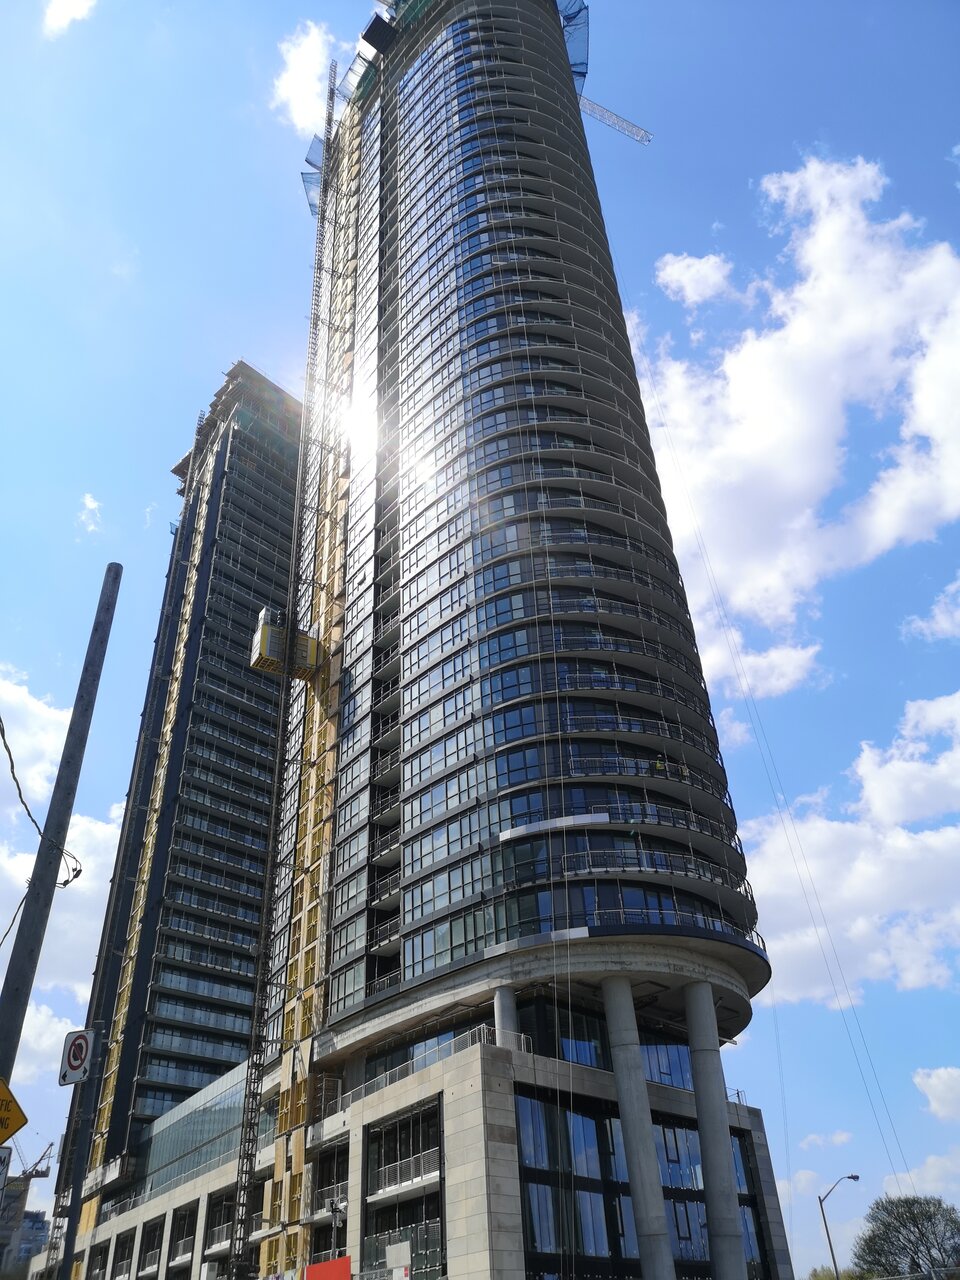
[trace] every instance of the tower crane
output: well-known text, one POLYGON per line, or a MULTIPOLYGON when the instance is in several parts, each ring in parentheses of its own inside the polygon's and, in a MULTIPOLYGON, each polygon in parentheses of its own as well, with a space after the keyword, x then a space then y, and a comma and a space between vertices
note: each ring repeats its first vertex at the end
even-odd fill
POLYGON ((653 135, 648 131, 582 95, 579 100, 581 109, 584 113, 615 129, 643 145, 647 145, 651 142, 653 135))

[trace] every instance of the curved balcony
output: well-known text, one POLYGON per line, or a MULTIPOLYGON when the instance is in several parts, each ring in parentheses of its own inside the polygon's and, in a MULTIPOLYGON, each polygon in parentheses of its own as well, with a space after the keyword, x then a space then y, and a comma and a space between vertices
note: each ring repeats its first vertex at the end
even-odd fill
POLYGON ((663 874, 681 877, 691 877, 713 885, 723 886, 753 902, 754 896, 751 885, 747 879, 720 865, 690 854, 648 850, 641 847, 634 853, 620 849, 596 850, 562 854, 561 866, 564 877, 589 876, 611 872, 637 873, 654 875, 663 874))

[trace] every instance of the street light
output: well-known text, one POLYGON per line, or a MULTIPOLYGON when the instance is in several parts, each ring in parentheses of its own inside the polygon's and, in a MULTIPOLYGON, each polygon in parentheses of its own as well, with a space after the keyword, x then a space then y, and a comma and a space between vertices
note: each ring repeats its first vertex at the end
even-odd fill
POLYGON ((837 1263, 824 1208, 825 1201, 836 1187, 844 1180, 859 1181, 859 1174, 844 1175, 835 1182, 823 1196, 817 1196, 819 1204, 836 1279, 840 1280, 840 1273, 837 1263))

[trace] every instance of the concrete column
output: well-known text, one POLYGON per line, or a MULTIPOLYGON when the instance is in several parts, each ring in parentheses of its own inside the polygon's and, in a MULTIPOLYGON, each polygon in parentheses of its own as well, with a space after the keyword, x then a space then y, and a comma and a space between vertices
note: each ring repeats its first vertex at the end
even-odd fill
POLYGON ((194 1231, 194 1247, 190 1273, 190 1280, 200 1280, 204 1264, 204 1250, 206 1230, 207 1209, 209 1197, 205 1194, 201 1194, 198 1201, 194 1231))
POLYGON ((675 1280, 675 1268, 667 1225, 660 1173, 653 1131, 647 1087, 630 982, 625 975, 605 978, 601 984, 617 1094, 639 1250, 641 1270, 645 1280, 675 1280))
POLYGON ((494 993, 494 1013, 497 1044, 504 1047, 515 1048, 517 1043, 513 1037, 519 1032, 514 989, 505 985, 496 989, 494 993), (503 1035, 504 1032, 513 1034, 503 1035))
POLYGON ((345 1253, 357 1262, 356 1271, 359 1274, 363 1240, 361 1229, 364 1201, 364 1166, 365 1146, 364 1142, 363 1105, 355 1104, 350 1110, 347 1191, 348 1206, 345 1238, 346 1244, 345 1253))
POLYGON ((713 989, 708 981, 695 981, 684 987, 686 1017, 702 1162, 712 1280, 746 1280, 747 1275, 729 1123, 725 1083, 721 1061, 713 989))

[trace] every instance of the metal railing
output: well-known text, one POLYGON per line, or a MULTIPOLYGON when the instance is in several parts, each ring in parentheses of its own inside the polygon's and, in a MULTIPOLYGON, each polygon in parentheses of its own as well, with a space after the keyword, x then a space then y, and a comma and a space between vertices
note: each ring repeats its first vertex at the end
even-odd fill
POLYGON ((601 805, 591 806, 594 813, 608 813, 612 822, 652 824, 697 831, 732 847, 742 854, 742 845, 736 832, 722 823, 691 811, 657 803, 629 803, 620 805, 601 805))
POLYGON ((399 870, 370 886, 368 897, 369 903, 375 903, 395 893, 399 890, 401 876, 399 870))
POLYGON ((314 1214, 324 1212, 328 1207, 328 1202, 341 1200, 347 1196, 348 1183, 344 1181, 319 1188, 314 1192, 313 1209, 314 1214))
POLYGON ((702 790, 729 805, 730 801, 729 793, 723 785, 700 770, 672 762, 624 756, 601 756, 597 757, 578 756, 563 761, 562 768, 564 773, 571 777, 614 775, 643 777, 658 780, 681 783, 702 790))
POLYGON ((417 1259, 429 1266, 432 1256, 439 1260, 442 1243, 441 1224, 439 1220, 432 1220, 419 1224, 367 1237, 363 1240, 361 1265, 365 1269, 385 1266, 386 1250, 389 1245, 410 1242, 412 1259, 417 1259))
POLYGON ((394 849, 399 847, 400 841, 400 832, 398 830, 389 832, 373 841, 371 848, 371 854, 374 859, 380 857, 394 849))
POLYGON ((590 806, 588 814, 579 813, 565 805, 544 805, 516 827, 500 831, 500 840, 520 838, 530 826, 558 818, 569 818, 571 826, 576 826, 576 818, 587 817, 602 818, 604 814, 610 823, 629 825, 657 825, 697 831, 714 838, 729 846, 742 856, 742 845, 737 834, 725 825, 691 811, 657 803, 595 804, 590 806))
POLYGON ((366 990, 367 997, 381 994, 400 984, 402 974, 399 969, 395 971, 375 979, 367 983, 366 990))
POLYGON ((281 1230, 283 1225, 278 1215, 268 1214, 266 1215, 255 1215, 251 1222, 251 1235, 258 1235, 265 1234, 281 1230))
POLYGON ((375 709, 399 691, 400 684, 399 676, 395 676, 381 684, 372 697, 371 708, 375 709))
POLYGON ((380 756, 376 762, 372 771, 372 778, 375 780, 399 765, 401 752, 399 747, 394 749, 385 755, 380 756))
POLYGON ((209 1249, 215 1247, 224 1243, 229 1242, 233 1228, 233 1222, 229 1221, 218 1225, 208 1230, 205 1248, 209 1249))
POLYGON ((715 884, 722 884, 752 901, 754 897, 749 881, 723 867, 692 855, 641 849, 637 851, 611 849, 564 854, 560 862, 564 877, 615 871, 678 875, 700 879, 715 884))
POLYGON ((616 712, 587 715, 570 713, 562 711, 557 720, 559 731, 567 733, 589 731, 622 732, 668 738, 686 743, 697 748, 720 764, 721 760, 719 750, 710 743, 706 737, 683 725, 662 719, 649 719, 642 716, 631 716, 616 712))
POLYGON ((691 928, 730 935, 744 939, 765 952, 766 946, 763 937, 756 931, 737 924, 727 919, 708 915, 704 912, 686 911, 668 908, 622 908, 556 915, 553 920, 553 932, 583 928, 608 928, 631 927, 652 925, 661 928, 691 928))
POLYGON ((377 818, 398 805, 400 801, 400 787, 395 787, 382 791, 372 805, 370 812, 372 818, 377 818))
POLYGON ((373 674, 378 674, 382 669, 390 664, 399 654, 400 646, 399 642, 395 642, 375 655, 373 662, 373 674))
POLYGON ((138 1271, 139 1275, 146 1274, 157 1269, 159 1265, 160 1252, 159 1248, 148 1251, 141 1261, 138 1271))
POLYGON ((337 1110, 346 1110, 354 1102, 374 1094, 418 1072, 477 1044, 498 1045, 509 1048, 517 1052, 532 1053, 532 1039, 523 1033, 500 1030, 499 1036, 494 1027, 487 1024, 482 1024, 412 1058, 408 1061, 341 1095, 323 1114, 328 1115, 337 1110))
POLYGON ((170 1261, 171 1263, 183 1257, 192 1256, 195 1241, 195 1237, 191 1236, 172 1243, 170 1249, 170 1261))
POLYGON ((400 925, 399 918, 383 923, 368 930, 367 937, 367 947, 370 948, 382 945, 399 937, 400 925))
POLYGON ((384 1191, 412 1183, 430 1175, 440 1173, 440 1149, 436 1148, 417 1154, 381 1168, 377 1175, 377 1191, 384 1191))

